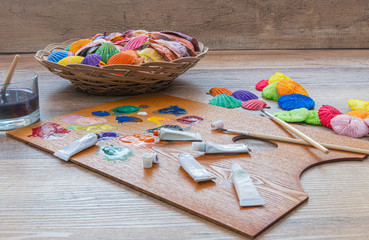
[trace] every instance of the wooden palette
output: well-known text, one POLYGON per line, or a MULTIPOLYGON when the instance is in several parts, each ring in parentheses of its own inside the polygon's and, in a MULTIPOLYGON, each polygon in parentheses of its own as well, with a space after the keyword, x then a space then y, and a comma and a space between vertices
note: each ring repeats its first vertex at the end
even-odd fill
MULTIPOLYGON (((273 150, 262 151, 257 149, 249 154, 225 155, 205 155, 191 150, 191 142, 162 142, 158 144, 145 146, 127 143, 122 143, 118 138, 110 141, 99 141, 97 145, 82 152, 72 157, 70 161, 148 194, 196 215, 244 235, 251 237, 256 237, 277 221, 295 209, 307 200, 308 196, 302 188, 299 178, 304 170, 321 163, 344 160, 363 160, 365 155, 331 150, 329 154, 325 154, 316 149, 304 146, 280 142, 274 142, 279 146, 273 150), (266 205, 262 207, 240 207, 235 190, 231 181, 231 167, 232 163, 239 163, 244 169, 248 171, 262 197, 266 201, 266 205), (179 165, 177 158, 179 152, 187 152, 191 154, 217 178, 214 182, 195 183, 192 179, 179 165), (126 161, 106 161, 104 156, 98 153, 99 148, 110 144, 128 147, 133 151, 133 155, 126 161), (155 165, 150 169, 143 169, 142 156, 144 152, 155 152, 159 154, 160 163, 155 165)), ((170 123, 179 125, 184 128, 190 126, 176 122, 176 119, 190 115, 195 115, 204 118, 203 123, 191 125, 191 132, 200 132, 203 139, 223 144, 231 144, 235 136, 211 130, 209 125, 216 120, 223 120, 228 128, 288 137, 293 137, 292 135, 269 119, 230 109, 226 109, 206 104, 160 94, 153 93, 131 97, 118 101, 75 112, 67 115, 91 116, 93 111, 109 110, 119 106, 130 105, 134 106, 147 105, 151 107, 139 110, 149 113, 145 116, 132 113, 127 115, 141 118, 143 122, 126 122, 122 124, 118 124, 113 115, 105 117, 109 123, 118 126, 116 131, 123 136, 134 134, 146 134, 146 130, 157 127, 156 123, 146 120, 150 117, 161 117, 171 119, 170 123), (179 116, 158 113, 157 109, 176 106, 187 110, 188 114, 179 116)), ((75 140, 86 134, 86 132, 73 130, 66 136, 60 139, 46 140, 28 136, 32 134, 32 129, 48 122, 58 123, 67 129, 69 124, 61 120, 65 116, 37 123, 27 127, 11 131, 6 134, 10 136, 52 153, 64 147, 75 140)), ((350 138, 301 126, 295 125, 295 127, 319 142, 369 149, 369 142, 350 138)))

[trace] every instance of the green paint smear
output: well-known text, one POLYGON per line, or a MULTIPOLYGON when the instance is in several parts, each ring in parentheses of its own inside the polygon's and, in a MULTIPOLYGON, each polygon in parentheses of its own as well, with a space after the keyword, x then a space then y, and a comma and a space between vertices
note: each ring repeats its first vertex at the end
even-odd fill
POLYGON ((86 131, 90 133, 96 133, 107 132, 112 131, 117 129, 117 127, 113 125, 109 124, 98 124, 96 125, 88 126, 84 126, 72 125, 68 126, 68 129, 72 129, 82 131, 86 131))
POLYGON ((110 162, 123 161, 127 161, 132 154, 132 152, 129 148, 112 145, 108 145, 99 149, 98 153, 105 156, 105 158, 104 159, 110 162))
POLYGON ((137 112, 141 109, 140 108, 133 106, 127 105, 125 106, 121 106, 114 108, 109 111, 111 111, 115 114, 119 115, 120 114, 127 114, 137 112))

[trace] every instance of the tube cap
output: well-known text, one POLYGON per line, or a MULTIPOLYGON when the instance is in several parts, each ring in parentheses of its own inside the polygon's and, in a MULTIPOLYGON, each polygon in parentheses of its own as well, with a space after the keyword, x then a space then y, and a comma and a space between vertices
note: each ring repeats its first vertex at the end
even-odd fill
POLYGON ((205 152, 206 148, 206 143, 204 142, 193 142, 192 145, 192 150, 205 152))
POLYGON ((232 165, 232 171, 234 172, 238 170, 242 170, 241 166, 237 163, 236 163, 232 165))
POLYGON ((218 120, 218 121, 212 123, 211 126, 212 130, 221 129, 219 128, 224 128, 224 122, 222 120, 218 120))

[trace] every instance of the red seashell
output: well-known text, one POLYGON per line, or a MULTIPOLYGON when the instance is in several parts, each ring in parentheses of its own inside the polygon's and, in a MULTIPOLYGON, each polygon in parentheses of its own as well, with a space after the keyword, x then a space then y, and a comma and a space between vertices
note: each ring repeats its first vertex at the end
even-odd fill
POLYGON ((241 106, 246 109, 251 110, 260 110, 264 108, 269 108, 268 104, 262 100, 258 99, 255 99, 251 100, 243 102, 241 106))
POLYGON ((321 122, 323 126, 327 127, 332 129, 331 122, 330 124, 331 119, 338 115, 342 114, 339 110, 329 105, 323 105, 318 111, 318 115, 321 122))
POLYGON ((268 80, 269 82, 268 78, 267 80, 262 80, 257 83, 255 87, 258 91, 262 91, 268 84, 268 80))
POLYGON ((141 46, 148 40, 148 36, 144 35, 140 35, 138 36, 133 38, 126 44, 125 45, 123 49, 124 50, 128 50, 135 49, 141 46))

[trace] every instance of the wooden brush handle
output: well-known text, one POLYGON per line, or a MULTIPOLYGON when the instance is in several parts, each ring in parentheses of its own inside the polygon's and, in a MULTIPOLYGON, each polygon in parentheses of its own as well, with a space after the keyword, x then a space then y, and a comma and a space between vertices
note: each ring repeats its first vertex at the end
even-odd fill
POLYGON ((12 78, 18 61, 20 57, 19 55, 15 55, 15 56, 12 63, 7 75, 5 79, 3 89, 1 90, 5 91, 12 78))

